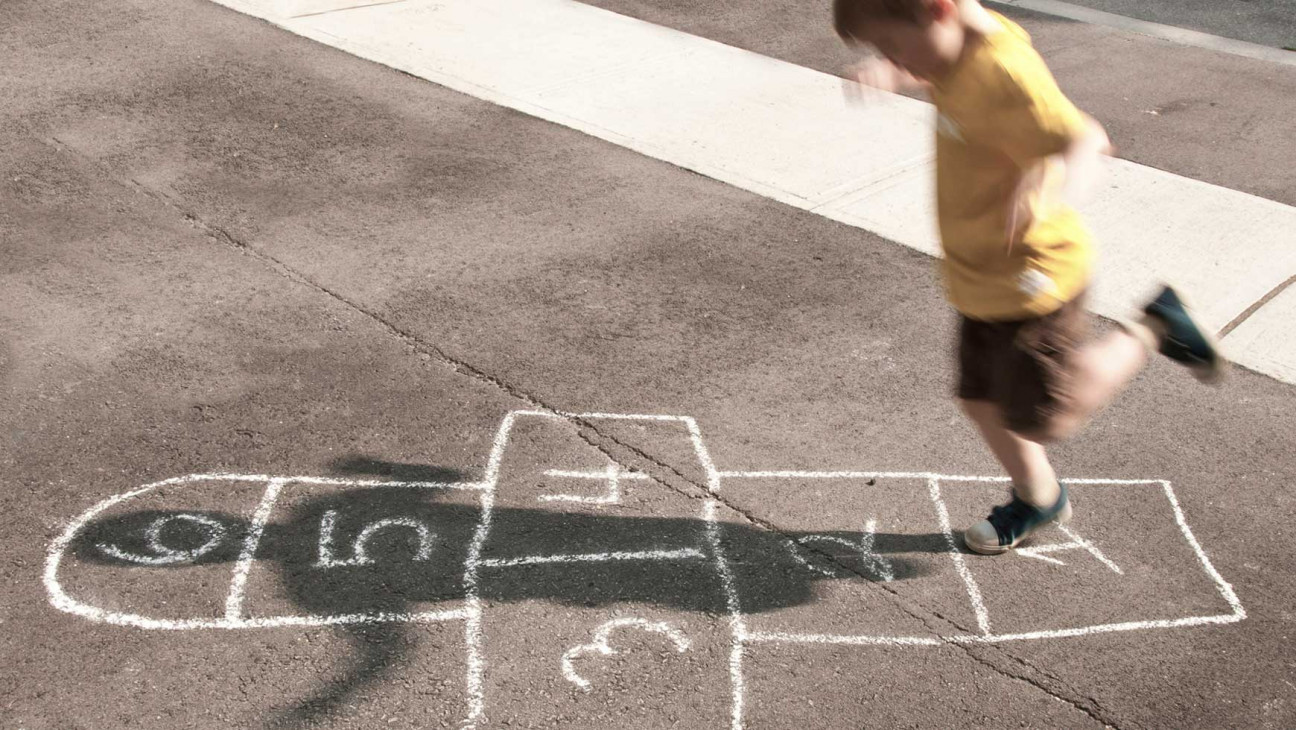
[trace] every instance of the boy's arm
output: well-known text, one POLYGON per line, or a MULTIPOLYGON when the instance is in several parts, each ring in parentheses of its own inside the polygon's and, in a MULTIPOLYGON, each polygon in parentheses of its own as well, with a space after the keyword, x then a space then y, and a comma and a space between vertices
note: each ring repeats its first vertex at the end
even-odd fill
POLYGON ((925 91, 931 86, 928 82, 921 80, 882 57, 870 57, 862 60, 847 69, 847 78, 843 80, 843 93, 849 101, 856 102, 864 100, 866 91, 871 89, 895 93, 925 91))
POLYGON ((1055 206, 1081 202, 1093 188, 1099 176, 1102 156, 1111 152, 1110 143, 1104 130, 1093 118, 1079 111, 1059 89, 1055 80, 1038 54, 1031 50, 1010 56, 999 66, 999 87, 987 97, 988 108, 981 131, 987 140, 1009 158, 1022 171, 1018 183, 1006 200, 1006 236, 1010 246, 1021 240, 1036 215, 1044 214, 1055 206))
POLYGON ((1017 243, 1032 224, 1037 210, 1046 211, 1062 205, 1075 207, 1087 200, 1096 187, 1101 171, 1101 159, 1114 151, 1102 125, 1087 115, 1082 115, 1083 125, 1060 152, 1043 157, 1024 168, 1018 184, 1007 202, 1006 231, 1010 245, 1017 243))
POLYGON ((1060 192, 1060 201, 1071 206, 1076 206, 1086 201, 1095 189, 1101 172, 1101 161, 1103 157, 1111 155, 1114 151, 1105 129, 1092 117, 1084 115, 1086 131, 1082 136, 1072 141, 1062 155, 1064 167, 1064 183, 1060 192))

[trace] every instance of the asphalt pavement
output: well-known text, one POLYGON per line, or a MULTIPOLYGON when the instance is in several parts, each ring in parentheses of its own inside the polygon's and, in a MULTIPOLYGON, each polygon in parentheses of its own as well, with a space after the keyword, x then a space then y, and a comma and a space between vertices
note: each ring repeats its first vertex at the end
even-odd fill
POLYGON ((1167 2, 1136 2, 1132 0, 1079 0, 1075 4, 1124 16, 1171 25, 1290 50, 1296 49, 1296 9, 1289 0, 1263 0, 1259 2, 1248 0, 1227 0, 1223 2, 1205 2, 1198 0, 1167 2))
MULTIPOLYGON (((7 82, 0 87, 2 134, 0 476, 6 523, 0 632, 0 726, 21 728, 332 727, 952 727, 1285 728, 1296 723, 1291 481, 1296 390, 1242 368, 1219 390, 1156 362, 1078 438, 1054 450, 1059 472, 1077 481, 1074 533, 1042 535, 1035 553, 986 558, 950 548, 960 529, 1003 496, 996 467, 952 402, 952 321, 932 259, 882 238, 326 47, 206 1, 10 2, 0 10, 7 82)), ((1129 159, 1292 205, 1296 198, 1289 129, 1296 82, 1293 69, 1022 14, 1070 94, 1106 121, 1129 159)), ((825 71, 846 60, 821 17, 787 5, 606 5, 612 9, 825 71)))

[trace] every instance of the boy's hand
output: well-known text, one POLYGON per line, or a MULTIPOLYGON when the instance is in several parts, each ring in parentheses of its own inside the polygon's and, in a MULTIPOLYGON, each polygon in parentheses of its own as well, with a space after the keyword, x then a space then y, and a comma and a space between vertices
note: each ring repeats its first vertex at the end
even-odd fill
POLYGON ((859 103, 866 102, 871 91, 879 91, 895 93, 925 88, 926 84, 886 59, 879 57, 870 57, 862 60, 846 69, 847 77, 842 80, 843 93, 848 102, 859 103))

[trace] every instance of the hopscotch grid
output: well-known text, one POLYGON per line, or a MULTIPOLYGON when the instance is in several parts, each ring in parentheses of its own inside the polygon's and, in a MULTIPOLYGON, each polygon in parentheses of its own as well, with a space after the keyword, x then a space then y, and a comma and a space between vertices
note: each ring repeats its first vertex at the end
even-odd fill
MULTIPOLYGON (((995 643, 1080 636, 1098 633, 1236 623, 1248 615, 1230 584, 1217 572, 1189 527, 1169 481, 1150 479, 1064 479, 1067 484, 1112 485, 1159 485, 1164 491, 1183 535, 1232 611, 1228 614, 1102 624, 1073 628, 1006 634, 993 634, 980 592, 955 544, 947 510, 940 492, 940 482, 1007 483, 1007 478, 920 472, 765 470, 761 471, 720 471, 714 466, 695 420, 686 416, 592 413, 572 413, 518 410, 505 416, 495 437, 483 480, 459 482, 413 482, 219 473, 203 473, 165 479, 101 501, 70 524, 50 545, 43 576, 52 606, 103 623, 154 629, 228 629, 464 620, 468 711, 462 727, 474 728, 484 713, 483 603, 479 591, 480 569, 562 562, 606 562, 620 560, 664 560, 706 558, 704 551, 692 549, 520 557, 511 559, 485 559, 481 557, 490 532, 503 455, 517 416, 528 415, 556 419, 644 420, 683 423, 706 473, 709 492, 718 493, 723 478, 832 478, 839 479, 914 478, 925 479, 955 565, 967 589, 982 633, 944 636, 880 636, 748 631, 733 573, 721 547, 716 499, 707 500, 703 512, 706 535, 728 608, 731 644, 728 666, 732 690, 731 727, 741 729, 745 702, 743 667, 746 643, 816 643, 866 645, 925 645, 995 643), (287 616, 250 618, 243 615, 243 588, 264 527, 282 487, 291 482, 350 486, 461 489, 481 492, 481 515, 468 552, 463 579, 466 597, 463 608, 419 613, 368 613, 327 616, 287 616), (215 480, 267 483, 237 564, 226 604, 226 616, 220 619, 167 620, 107 611, 78 602, 64 592, 57 575, 62 556, 75 536, 104 510, 163 486, 215 480)), ((601 475, 573 472, 562 475, 594 478, 601 475)), ((651 478, 636 472, 627 472, 622 478, 651 478)))

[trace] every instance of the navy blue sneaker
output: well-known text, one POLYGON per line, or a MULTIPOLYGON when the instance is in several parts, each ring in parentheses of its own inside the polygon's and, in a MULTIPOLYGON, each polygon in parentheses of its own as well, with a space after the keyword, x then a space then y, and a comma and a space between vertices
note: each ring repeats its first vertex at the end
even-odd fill
POLYGON ((1041 509, 1028 504, 1014 495, 1009 503, 994 507, 989 517, 965 531, 964 542, 969 549, 975 552, 988 555, 1002 554, 1015 547, 1036 530, 1053 522, 1063 524, 1071 520, 1072 512, 1065 485, 1060 485, 1060 496, 1053 506, 1047 509, 1041 509))
POLYGON ((1167 357, 1188 367, 1191 373, 1201 382, 1210 383, 1217 382, 1223 377, 1227 363, 1220 353, 1218 343, 1212 331, 1201 322, 1184 303, 1173 288, 1166 286, 1144 309, 1145 314, 1159 325, 1159 352, 1167 357))

